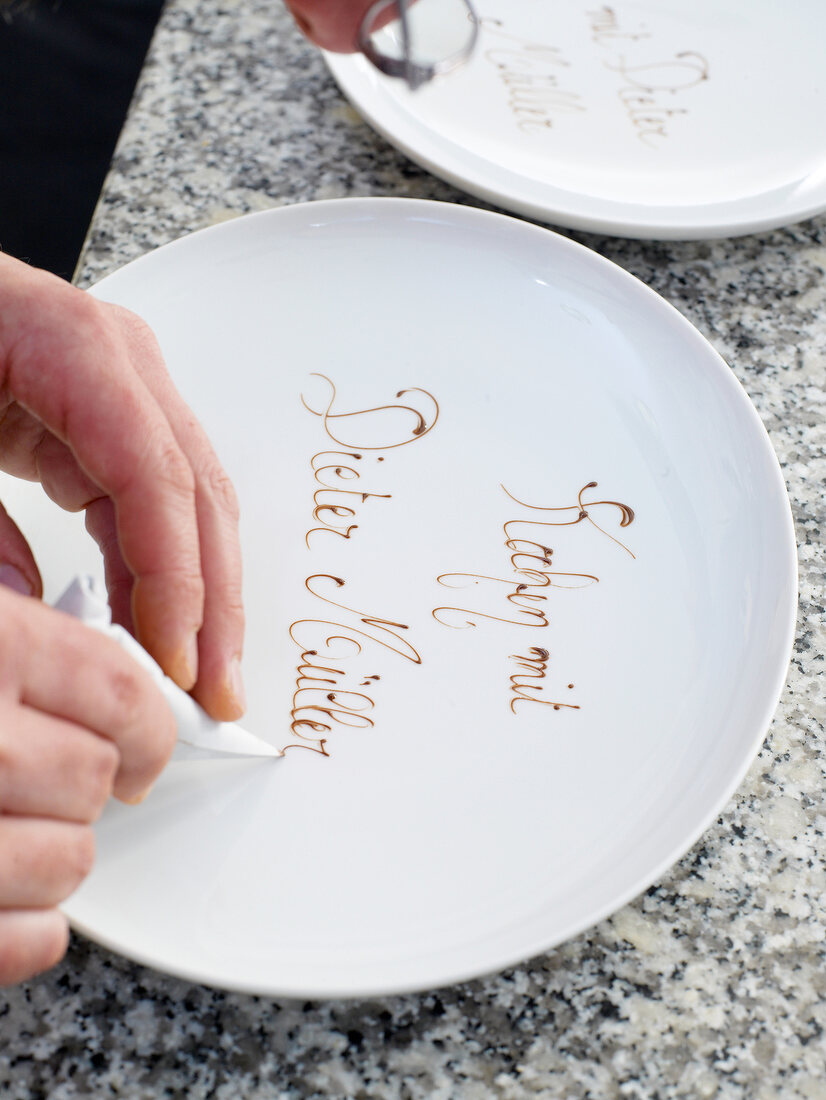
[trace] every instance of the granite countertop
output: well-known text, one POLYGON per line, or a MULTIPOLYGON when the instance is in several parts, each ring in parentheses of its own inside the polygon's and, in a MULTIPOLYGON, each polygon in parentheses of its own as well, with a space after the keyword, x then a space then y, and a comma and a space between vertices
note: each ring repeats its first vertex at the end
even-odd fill
MULTIPOLYGON (((0 994, 0 1093, 11 1100, 167 1096, 241 1098, 386 1097, 399 1100, 554 1097, 558 1100, 701 1100, 826 1100, 826 829, 823 664, 826 651, 823 528, 826 517, 826 217, 792 227, 726 242, 652 243, 570 234, 640 277, 684 313, 725 357, 751 397, 770 434, 789 488, 800 546, 800 611, 790 678, 767 738, 738 793, 703 839, 656 885, 611 918, 556 950, 501 974, 429 994, 364 1001, 299 1003, 225 993, 154 973, 76 937, 65 961, 48 975, 0 994)), ((172 0, 162 20, 90 232, 77 280, 85 286, 135 257, 191 230, 249 211, 314 199, 356 195, 411 196, 474 204, 474 200, 421 171, 367 127, 344 101, 318 54, 302 40, 275 0, 172 0)))

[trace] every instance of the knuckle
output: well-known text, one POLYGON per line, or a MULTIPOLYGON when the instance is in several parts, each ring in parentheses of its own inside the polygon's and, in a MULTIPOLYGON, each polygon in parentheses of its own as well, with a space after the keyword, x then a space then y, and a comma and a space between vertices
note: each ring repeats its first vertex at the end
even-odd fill
POLYGON ((153 352, 157 351, 157 343, 155 335, 149 323, 142 317, 126 307, 113 303, 107 303, 104 307, 107 314, 119 328, 126 333, 130 342, 141 350, 149 349, 153 352))
POLYGON ((98 340, 102 337, 111 338, 110 323, 106 312, 102 304, 89 294, 83 292, 72 293, 71 304, 71 312, 72 326, 77 334, 84 339, 91 339, 98 340))
POLYGON ((176 574, 176 582, 182 600, 197 606, 202 605, 205 597, 205 581, 201 571, 201 564, 199 560, 187 566, 183 566, 176 574))
POLYGON ((157 444, 156 457, 166 483, 177 492, 188 498, 194 498, 196 487, 196 481, 194 471, 180 447, 171 435, 157 444))
POLYGON ((109 687, 113 712, 121 716, 123 724, 131 726, 139 722, 145 709, 147 692, 145 679, 139 667, 122 664, 110 672, 109 687))
POLYGON ((240 651, 245 625, 245 609, 243 601, 240 577, 225 578, 214 586, 211 597, 209 627, 211 641, 220 633, 225 640, 223 644, 234 643, 240 651))
POLYGON ((128 328, 133 335, 138 338, 153 339, 153 333, 151 328, 147 322, 139 315, 127 308, 122 306, 113 304, 109 306, 110 311, 114 317, 116 317, 121 324, 128 328))
POLYGON ((242 598, 240 584, 236 583, 232 583, 224 586, 223 594, 224 598, 223 609, 224 614, 227 620, 236 625, 239 629, 243 629, 245 618, 245 610, 242 598))
POLYGON ((172 582, 174 586, 174 597, 177 607, 188 609, 191 618, 196 629, 200 629, 203 623, 203 613, 206 591, 205 581, 200 570, 200 561, 186 564, 180 563, 174 570, 169 570, 167 576, 172 582))
POLYGON ((220 511, 227 515, 233 522, 237 523, 240 516, 240 508, 236 490, 229 476, 217 460, 216 458, 209 462, 201 473, 201 481, 210 497, 216 501, 220 511))
POLYGON ((144 485, 146 476, 150 477, 161 494, 178 498, 194 510, 194 499, 196 488, 196 479, 191 465, 175 437, 167 420, 161 417, 145 427, 136 463, 124 487, 128 489, 139 483, 144 485))

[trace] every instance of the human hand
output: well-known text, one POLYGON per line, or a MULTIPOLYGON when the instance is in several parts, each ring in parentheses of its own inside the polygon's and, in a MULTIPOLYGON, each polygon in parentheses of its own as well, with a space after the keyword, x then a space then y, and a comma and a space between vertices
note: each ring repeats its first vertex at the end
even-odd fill
MULTIPOLYGON (((0 470, 41 483, 47 494, 67 511, 86 510, 86 525, 102 550, 113 621, 129 628, 177 685, 191 692, 212 717, 222 720, 237 720, 244 708, 240 668, 243 628, 236 496, 200 425, 171 384, 156 342, 145 324, 127 310, 103 303, 50 275, 0 254, 0 470)), ((40 597, 42 588, 37 566, 22 534, 0 507, 0 581, 40 597)))
POLYGON ((174 748, 176 731, 173 716, 150 676, 114 640, 53 609, 0 587, 0 986, 19 981, 55 964, 65 951, 68 936, 66 919, 56 906, 76 888, 91 868, 95 846, 91 827, 111 793, 126 801, 137 801, 145 794, 174 748))
MULTIPOLYGON (((85 510, 87 527, 102 549, 113 619, 132 631, 167 673, 218 719, 235 720, 243 711, 240 663, 243 630, 236 496, 198 424, 172 385, 151 332, 129 311, 101 303, 52 276, 0 254, 0 470, 41 483, 48 495, 66 510, 85 510)), ((143 796, 167 760, 175 741, 175 721, 152 679, 114 641, 25 595, 42 595, 40 574, 25 538, 0 506, 0 984, 18 981, 55 963, 68 942, 65 919, 55 906, 77 887, 92 865, 92 825, 111 794, 131 802, 143 796)))
POLYGON ((284 0, 302 32, 308 39, 324 49, 336 52, 353 52, 358 49, 357 38, 359 28, 373 0, 284 0))

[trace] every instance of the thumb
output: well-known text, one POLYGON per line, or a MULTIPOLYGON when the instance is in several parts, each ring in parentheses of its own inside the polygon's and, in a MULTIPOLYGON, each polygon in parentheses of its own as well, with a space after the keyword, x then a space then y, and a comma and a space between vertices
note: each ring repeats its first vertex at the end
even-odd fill
POLYGON ((0 504, 0 585, 22 594, 42 598, 42 583, 39 571, 28 543, 18 527, 0 504))

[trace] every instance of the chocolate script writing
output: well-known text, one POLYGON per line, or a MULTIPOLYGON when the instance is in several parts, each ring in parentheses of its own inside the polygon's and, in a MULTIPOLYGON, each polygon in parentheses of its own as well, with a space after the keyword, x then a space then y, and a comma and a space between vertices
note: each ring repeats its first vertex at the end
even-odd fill
MULTIPOLYGON (((391 654, 419 666, 421 655, 407 639, 408 625, 379 613, 357 609, 343 595, 345 578, 321 571, 305 578, 305 591, 327 608, 318 616, 296 620, 289 628, 290 638, 300 651, 290 714, 290 729, 296 740, 284 748, 304 748, 327 757, 329 734, 335 730, 373 727, 375 700, 371 692, 382 678, 374 669, 379 661, 391 654)), ((319 405, 301 396, 302 406, 320 420, 328 448, 316 452, 309 461, 315 485, 311 513, 315 525, 305 534, 305 546, 312 552, 324 551, 323 535, 349 541, 358 529, 359 510, 371 501, 389 501, 393 494, 376 492, 356 484, 362 481, 366 456, 383 463, 386 452, 415 443, 430 432, 439 418, 438 401, 425 390, 415 388, 397 391, 394 402, 347 410, 340 406, 336 386, 326 375, 316 375, 328 388, 326 400, 319 405), (341 449, 328 449, 330 441, 341 449)))
POLYGON ((501 19, 483 18, 480 25, 495 44, 484 52, 484 59, 492 65, 507 94, 507 105, 516 122, 517 127, 524 133, 534 133, 552 128, 557 114, 573 114, 587 110, 584 101, 578 93, 566 85, 570 65, 559 48, 527 41, 506 31, 501 19))
MULTIPOLYGON (((463 591, 474 588, 486 594, 498 592, 507 604, 495 611, 456 605, 441 606, 432 610, 432 617, 442 625, 457 630, 474 629, 486 622, 533 629, 548 629, 550 622, 549 594, 553 588, 582 588, 599 582, 599 578, 593 574, 554 568, 554 549, 548 545, 552 530, 588 523, 633 558, 631 550, 593 517, 596 510, 615 509, 619 512, 619 528, 629 527, 634 520, 634 511, 627 505, 614 500, 585 499, 585 494, 598 487, 594 480, 579 489, 575 504, 558 507, 528 504, 502 486, 502 490, 514 504, 533 513, 542 513, 544 518, 530 519, 520 515, 503 522, 504 544, 511 570, 504 577, 462 572, 443 573, 436 579, 443 587, 463 591)), ((545 680, 551 656, 549 649, 533 645, 525 653, 509 655, 518 671, 509 676, 509 708, 514 715, 520 702, 551 706, 554 710, 579 708, 578 704, 547 697, 545 680)))
POLYGON ((629 29, 622 25, 614 8, 604 5, 588 13, 592 41, 605 53, 604 67, 618 75, 620 81, 616 95, 639 141, 652 148, 659 148, 669 136, 669 124, 676 116, 688 114, 688 108, 677 98, 708 79, 709 67, 706 58, 696 51, 680 51, 664 57, 651 47, 652 33, 643 25, 629 29))
MULTIPOLYGON (((588 35, 600 66, 617 77, 616 96, 636 140, 652 149, 659 149, 670 136, 674 119, 687 114, 691 103, 685 94, 709 79, 709 64, 705 56, 695 50, 671 51, 657 47, 656 34, 645 24, 625 25, 615 7, 604 5, 585 12, 588 35)), ((492 66, 505 93, 508 110, 521 133, 538 136, 554 129, 564 117, 571 119, 589 113, 586 76, 576 73, 576 66, 559 44, 540 43, 509 32, 501 19, 485 18, 479 20, 488 46, 482 56, 492 66)))

